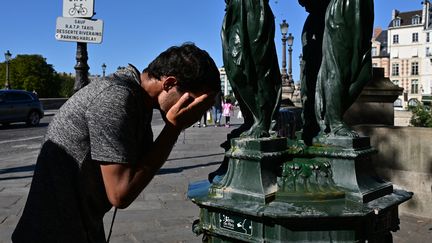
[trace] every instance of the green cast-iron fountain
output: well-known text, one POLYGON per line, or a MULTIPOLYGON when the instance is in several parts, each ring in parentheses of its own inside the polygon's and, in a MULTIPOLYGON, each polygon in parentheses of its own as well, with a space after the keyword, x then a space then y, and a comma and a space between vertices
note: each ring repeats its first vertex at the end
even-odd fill
POLYGON ((369 137, 361 137, 342 122, 343 114, 355 100, 367 81, 371 80, 370 40, 373 23, 373 0, 324 0, 326 7, 321 14, 314 5, 316 1, 306 0, 299 1, 310 14, 304 29, 304 36, 315 36, 314 43, 304 37, 305 68, 302 82, 310 88, 302 91, 304 99, 304 127, 297 140, 276 136, 272 131, 279 105, 281 83, 274 44, 274 18, 267 1, 249 0, 226 0, 227 5, 222 34, 225 68, 245 118, 245 123, 230 135, 223 165, 227 167, 222 179, 207 184, 198 182, 190 184, 189 197, 200 209, 200 216, 193 226, 195 234, 204 234, 203 242, 392 242, 391 232, 399 229, 398 206, 412 197, 412 193, 393 188, 392 184, 375 176, 370 157, 378 151, 371 147, 369 137), (312 45, 325 46, 323 53, 314 55, 306 51, 312 45), (316 66, 316 58, 322 59, 321 65, 316 66))

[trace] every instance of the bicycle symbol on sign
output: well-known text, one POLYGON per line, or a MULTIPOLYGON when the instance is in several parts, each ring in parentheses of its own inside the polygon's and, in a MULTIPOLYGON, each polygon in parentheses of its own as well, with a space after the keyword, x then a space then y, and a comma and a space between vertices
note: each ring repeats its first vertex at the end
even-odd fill
POLYGON ((69 13, 72 17, 73 16, 77 13, 81 15, 86 15, 88 10, 86 10, 88 9, 82 6, 84 4, 75 4, 74 2, 74 7, 69 9, 69 13))

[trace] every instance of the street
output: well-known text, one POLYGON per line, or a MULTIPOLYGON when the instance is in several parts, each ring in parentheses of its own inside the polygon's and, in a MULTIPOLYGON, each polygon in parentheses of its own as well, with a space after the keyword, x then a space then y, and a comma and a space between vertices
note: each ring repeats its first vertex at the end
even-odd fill
MULTIPOLYGON (((16 178, 24 178, 31 177, 34 167, 35 160, 38 154, 49 123, 53 117, 53 113, 47 113, 48 115, 41 119, 40 124, 36 127, 29 127, 24 124, 26 123, 14 123, 6 127, 0 125, 0 181, 5 179, 3 174, 7 174, 7 178, 10 179, 12 175, 16 178)), ((159 111, 154 110, 152 124, 156 129, 155 134, 160 126, 164 124, 159 111)))
MULTIPOLYGON (((220 127, 211 127, 203 128, 191 127, 181 134, 167 162, 144 191, 127 209, 119 210, 114 224, 111 242, 200 242, 200 238, 194 236, 191 229, 192 223, 199 216, 199 209, 186 196, 188 184, 194 181, 206 179, 209 172, 214 171, 218 166, 223 157, 223 149, 218 145, 225 141, 227 133, 239 124, 238 120, 235 125, 230 128, 220 127)), ((8 127, 0 127, 0 243, 8 242, 22 212, 31 182, 36 159, 48 125, 54 116, 46 116, 41 120, 41 124, 37 127, 27 127, 22 123, 12 124, 8 127)), ((152 124, 155 139, 162 128, 164 123, 158 111, 154 111, 153 115, 152 124)), ((108 232, 112 217, 112 210, 104 219, 106 232, 108 232)))
POLYGON ((12 178, 16 179, 25 178, 31 178, 33 173, 35 159, 37 156, 41 147, 41 143, 44 137, 48 125, 52 118, 52 116, 47 116, 42 119, 38 127, 26 127, 25 123, 14 123, 7 127, 0 126, 0 182, 6 179, 10 180, 12 178))
MULTIPOLYGON (((192 223, 199 217, 199 209, 186 196, 189 183, 206 179, 208 174, 216 169, 222 160, 224 152, 218 145, 226 140, 226 134, 243 122, 233 117, 231 128, 209 126, 205 128, 192 127, 185 130, 180 136, 168 160, 148 186, 128 208, 118 211, 113 228, 113 232, 110 243, 131 242, 161 242, 165 243, 192 242, 201 242, 201 237, 196 237, 192 232, 192 223)), ((36 127, 26 127, 22 124, 14 124, 6 128, 0 127, 0 243, 9 243, 11 235, 22 212, 31 182, 35 162, 48 124, 53 116, 48 116, 42 119, 40 126, 36 127)), ((431 220, 401 215, 401 230, 393 234, 394 242, 398 243, 411 242, 426 242, 432 233, 431 220)), ((155 139, 164 124, 159 113, 155 110, 153 120, 153 126, 155 139)), ((113 213, 113 209, 104 217, 105 231, 108 235, 113 213)))

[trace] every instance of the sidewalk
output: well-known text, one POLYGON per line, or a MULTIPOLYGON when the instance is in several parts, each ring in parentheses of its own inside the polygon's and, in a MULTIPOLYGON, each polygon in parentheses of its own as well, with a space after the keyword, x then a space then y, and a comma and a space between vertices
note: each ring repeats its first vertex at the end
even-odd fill
POLYGON ((58 109, 51 109, 47 110, 44 110, 44 116, 53 116, 57 113, 58 109))
MULTIPOLYGON (((242 122, 234 117, 230 128, 209 126, 204 128, 192 127, 181 134, 167 162, 148 186, 131 205, 128 209, 118 210, 114 225, 111 243, 138 242, 159 242, 163 243, 192 242, 201 242, 201 237, 194 236, 191 228, 193 221, 199 217, 199 209, 186 196, 188 183, 206 179, 208 174, 216 169, 219 165, 224 153, 223 149, 218 145, 225 141, 226 134, 242 122)), ((11 164, 0 164, 0 173, 2 177, 0 185, 0 243, 10 242, 10 236, 22 211, 31 181, 32 169, 37 153, 25 157, 26 164, 19 164, 29 170, 18 174, 14 173, 2 174, 4 168, 16 167, 11 164)), ((432 238, 432 219, 424 219, 407 216, 401 216, 401 230, 393 234, 395 243, 424 242, 430 242, 432 238)), ((104 218, 106 232, 107 236, 111 222, 113 210, 104 218)), ((162 125, 154 127, 155 137, 162 128, 162 125)), ((17 163, 17 159, 9 159, 10 163, 17 163)))

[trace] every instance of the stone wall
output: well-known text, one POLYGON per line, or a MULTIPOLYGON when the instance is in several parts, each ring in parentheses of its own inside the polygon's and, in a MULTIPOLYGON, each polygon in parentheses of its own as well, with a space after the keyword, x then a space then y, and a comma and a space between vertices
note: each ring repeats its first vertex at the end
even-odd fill
POLYGON ((408 110, 395 110, 394 125, 397 126, 409 126, 410 124, 410 120, 412 116, 412 112, 408 110))
POLYGON ((379 150, 378 154, 372 157, 374 165, 379 176, 390 181, 395 185, 403 188, 408 191, 414 192, 413 198, 400 206, 400 212, 404 214, 409 214, 424 217, 432 218, 432 128, 403 127, 383 126, 359 125, 354 128, 364 135, 371 137, 371 145, 379 150))
POLYGON ((344 113, 344 120, 348 125, 373 124, 394 125, 394 117, 395 117, 393 105, 398 96, 402 94, 403 89, 393 84, 389 79, 384 77, 384 68, 373 68, 373 79, 364 87, 362 92, 356 102, 344 113))
POLYGON ((42 98, 38 99, 40 100, 43 106, 44 110, 58 109, 59 108, 67 101, 67 98, 42 98))

